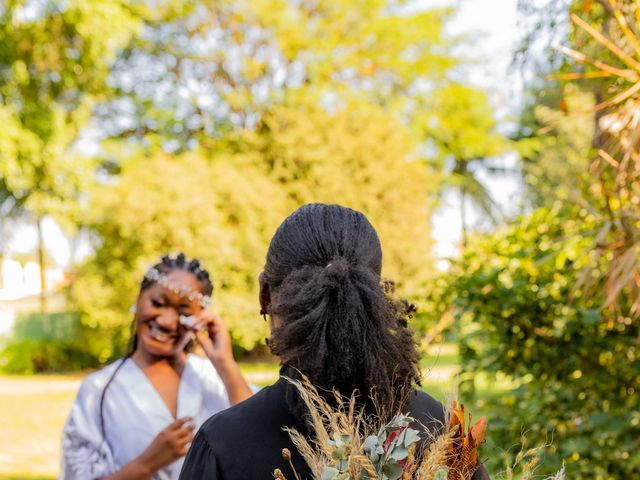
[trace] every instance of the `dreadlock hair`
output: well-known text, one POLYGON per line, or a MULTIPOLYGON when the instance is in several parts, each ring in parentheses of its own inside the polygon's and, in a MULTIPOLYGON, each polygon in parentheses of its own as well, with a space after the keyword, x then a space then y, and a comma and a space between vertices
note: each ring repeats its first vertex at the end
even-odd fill
MULTIPOLYGON (((192 273, 197 279, 201 285, 201 293, 205 295, 211 295, 213 291, 213 285, 211 281, 209 272, 201 266, 200 261, 194 258, 188 261, 184 253, 180 252, 175 256, 171 256, 167 255, 163 256, 159 262, 152 267, 163 274, 167 274, 175 270, 183 270, 192 273)), ((136 350, 138 342, 134 319, 132 323, 132 336, 130 342, 128 353, 122 359, 115 369, 102 391, 99 406, 100 423, 103 440, 108 442, 105 435, 103 410, 104 412, 104 403, 107 390, 113 381, 116 375, 128 358, 130 358, 136 350)), ((139 296, 146 290, 156 283, 153 279, 144 276, 140 286, 139 296)))
POLYGON ((278 228, 269 246, 264 271, 264 280, 270 291, 271 303, 267 312, 280 318, 282 324, 272 331, 268 346, 285 366, 304 374, 331 401, 331 389, 335 390, 348 397, 355 391, 366 414, 380 414, 380 407, 390 409, 401 408, 407 395, 420 379, 416 345, 406 323, 413 309, 408 303, 391 299, 392 285, 381 280, 382 252, 378 234, 363 213, 337 205, 307 204, 295 211, 278 228))

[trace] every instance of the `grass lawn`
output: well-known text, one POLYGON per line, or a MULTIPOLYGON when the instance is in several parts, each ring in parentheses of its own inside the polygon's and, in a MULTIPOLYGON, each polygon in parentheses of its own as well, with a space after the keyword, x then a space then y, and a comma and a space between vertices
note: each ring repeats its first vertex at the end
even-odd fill
MULTIPOLYGON (((0 376, 0 480, 30 480, 55 479, 59 471, 59 466, 61 431, 83 375, 70 375, 0 376)), ((422 362, 424 372, 423 389, 439 400, 447 401, 453 397, 458 358, 456 347, 449 344, 441 344, 431 348, 422 362)), ((241 369, 250 382, 261 387, 272 383, 278 378, 278 366, 271 363, 240 363, 241 369)), ((492 389, 497 387, 479 378, 478 389, 492 389)))
MULTIPOLYGON (((0 480, 18 480, 55 479, 59 471, 60 445, 62 428, 70 409, 83 375, 72 375, 0 376, 0 480)), ((273 383, 278 377, 278 365, 266 363, 241 363, 241 370, 253 385, 264 386, 273 383)))
POLYGON ((50 376, 41 375, 31 377, 15 376, 0 376, 0 453, 0 479, 27 479, 54 478, 59 469, 59 458, 61 430, 75 395, 81 376, 50 376))

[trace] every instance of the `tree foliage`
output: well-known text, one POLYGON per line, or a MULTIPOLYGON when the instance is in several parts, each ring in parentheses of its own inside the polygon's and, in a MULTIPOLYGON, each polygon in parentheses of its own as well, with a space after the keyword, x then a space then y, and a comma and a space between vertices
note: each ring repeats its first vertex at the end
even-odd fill
POLYGON ((188 6, 161 10, 155 19, 146 23, 142 34, 134 39, 114 65, 113 81, 121 94, 104 109, 105 121, 114 135, 125 133, 140 138, 159 136, 176 141, 175 148, 188 148, 196 143, 209 144, 208 137, 235 126, 254 126, 262 114, 294 92, 304 100, 336 105, 354 98, 365 99, 407 118, 408 123, 419 126, 417 119, 435 115, 428 107, 431 92, 449 82, 446 75, 457 62, 449 52, 449 42, 443 34, 443 23, 450 11, 439 9, 407 10, 400 2, 385 0, 346 2, 332 0, 296 2, 283 0, 260 0, 233 2, 190 2, 188 6), (114 123, 114 112, 124 116, 128 121, 114 123))
POLYGON ((418 295, 431 268, 429 214, 444 164, 452 157, 466 164, 496 153, 499 140, 485 94, 449 79, 457 63, 443 26, 452 10, 411 8, 406 2, 391 0, 335 1, 289 1, 279 0, 196 2, 58 1, 33 2, 12 1, 0 8, 3 45, 0 49, 0 119, 6 127, 0 134, 0 195, 38 215, 55 215, 59 222, 90 231, 95 251, 75 273, 70 296, 87 333, 86 346, 104 362, 123 349, 128 335, 128 308, 134 300, 143 269, 166 251, 181 250, 206 260, 216 282, 216 301, 231 325, 235 339, 246 348, 256 344, 266 331, 255 312, 256 279, 268 241, 278 223, 301 203, 314 201, 339 202, 364 211, 379 229, 386 250, 385 271, 403 293, 418 295))
POLYGON ((6 198, 38 216, 49 214, 70 225, 78 220, 77 204, 73 202, 85 191, 93 178, 95 161, 73 148, 83 128, 87 127, 95 105, 108 90, 107 78, 116 55, 140 27, 140 19, 121 3, 97 0, 92 2, 66 1, 64 7, 53 1, 38 2, 18 1, 6 2, 0 11, 0 121, 3 126, 0 136, 0 176, 3 188, 10 195, 6 198))
POLYGON ((540 206, 551 207, 558 201, 578 206, 585 206, 592 202, 591 188, 594 182, 589 169, 595 120, 593 114, 585 113, 593 104, 593 94, 579 90, 574 85, 561 86, 551 82, 543 87, 533 91, 535 101, 528 105, 521 116, 519 129, 514 143, 520 156, 525 189, 524 194, 526 206, 534 208, 540 206))
POLYGON ((634 89, 638 84, 633 60, 640 52, 633 47, 637 22, 633 2, 588 1, 573 1, 565 14, 574 22, 567 27, 569 47, 565 52, 578 63, 549 61, 559 72, 532 90, 537 93, 521 120, 519 145, 531 212, 492 234, 474 239, 453 269, 435 282, 426 311, 436 319, 453 314, 458 320, 465 381, 486 373, 493 379, 506 378, 505 391, 488 398, 477 397, 488 408, 490 441, 499 450, 518 443, 523 431, 531 444, 551 443, 541 473, 552 472, 566 461, 568 477, 603 479, 638 477, 640 419, 636 407, 640 399, 640 358, 638 354, 637 289, 637 234, 637 207, 637 158, 636 128, 637 102, 634 89), (624 32, 625 20, 631 32, 624 32))
POLYGON ((122 348, 128 335, 126 308, 132 302, 144 267, 164 251, 181 249, 207 260, 218 283, 218 302, 230 319, 237 341, 251 347, 265 332, 254 320, 255 279, 268 238, 280 220, 303 201, 339 201, 365 211, 380 228, 387 250, 387 271, 406 290, 421 285, 429 263, 428 193, 435 190, 436 177, 417 155, 421 141, 461 125, 452 123, 459 95, 441 90, 449 84, 448 73, 456 65, 442 26, 450 11, 443 9, 408 10, 404 2, 372 0, 354 2, 261 0, 254 2, 161 2, 154 4, 118 1, 12 1, 0 6, 0 122, 0 196, 3 216, 19 211, 52 216, 68 227, 88 229, 94 241, 95 253, 76 273, 71 297, 85 328, 105 328, 114 335, 87 337, 86 345, 104 361, 122 348), (438 98, 453 107, 438 129, 427 130, 436 120, 438 98))
MULTIPOLYGON (((593 269, 589 264, 578 282, 591 283, 591 278, 599 279, 597 267, 602 260, 609 262, 609 268, 603 272, 607 294, 605 305, 616 315, 617 299, 632 298, 634 316, 640 315, 640 258, 638 241, 640 228, 640 218, 637 213, 640 202, 639 182, 640 174, 640 161, 638 157, 637 112, 640 105, 640 47, 638 7, 635 2, 606 0, 596 2, 576 0, 568 7, 571 25, 567 46, 560 47, 567 59, 553 78, 569 83, 560 90, 570 95, 558 97, 557 114, 547 117, 547 124, 535 140, 556 144, 546 152, 590 133, 590 143, 580 142, 588 162, 588 177, 578 171, 577 189, 569 199, 564 187, 554 197, 573 202, 592 210, 598 219, 600 230, 596 244, 591 253, 593 269), (583 127, 584 134, 569 136, 568 128, 580 121, 579 115, 593 128, 583 127), (589 99, 577 110, 569 111, 570 101, 579 96, 589 99)), ((574 148, 564 148, 570 161, 560 169, 566 172, 575 161, 574 148)), ((545 158, 535 153, 528 164, 545 167, 545 158)), ((543 178, 539 185, 548 185, 552 188, 543 178)), ((525 146, 533 145, 528 141, 525 146)))
POLYGON ((462 233, 462 244, 466 245, 468 225, 465 214, 467 199, 471 200, 494 225, 498 224, 502 218, 499 205, 494 201, 488 189, 477 177, 477 170, 494 171, 501 170, 492 164, 496 157, 507 152, 508 142, 497 131, 490 104, 486 93, 466 85, 453 82, 434 92, 431 99, 432 113, 426 120, 425 130, 431 146, 436 152, 432 160, 444 174, 441 184, 443 189, 452 188, 459 191, 462 233))
MULTIPOLYGON (((631 317, 631 302, 626 298, 616 317, 605 317, 602 312, 605 293, 601 283, 587 290, 575 288, 578 277, 590 261, 588 252, 593 246, 598 229, 597 218, 586 210, 566 208, 557 203, 555 207, 539 209, 508 227, 486 237, 475 238, 451 274, 437 282, 438 300, 430 306, 437 317, 451 308, 462 326, 461 356, 463 363, 462 379, 471 379, 480 372, 487 372, 492 378, 505 377, 514 387, 489 398, 475 400, 486 406, 489 417, 489 449, 495 448, 491 460, 496 471, 501 452, 508 457, 517 453, 505 451, 505 446, 518 444, 524 431, 530 444, 550 444, 539 474, 555 472, 565 461, 568 478, 588 478, 599 479, 632 478, 640 473, 640 415, 636 408, 640 400, 640 351, 637 341, 640 331, 631 317)), ((606 272, 607 265, 604 260, 597 267, 606 272)))
POLYGON ((175 155, 160 153, 151 158, 135 155, 125 162, 115 184, 102 185, 92 196, 90 228, 96 233, 96 254, 85 266, 73 288, 73 295, 84 314, 83 321, 92 327, 116 332, 115 351, 110 346, 110 338, 103 341, 104 359, 120 352, 125 344, 129 326, 128 308, 135 300, 139 282, 146 268, 163 252, 180 250, 203 260, 214 276, 214 304, 231 326, 236 341, 245 348, 251 348, 267 334, 266 327, 258 313, 257 278, 262 268, 268 242, 279 223, 300 204, 315 201, 345 204, 365 212, 379 231, 385 250, 385 275, 401 281, 399 287, 404 293, 421 284, 430 271, 429 192, 436 180, 415 157, 414 146, 405 128, 378 108, 359 105, 330 114, 320 108, 284 106, 272 110, 255 130, 244 130, 218 144, 214 152, 197 151, 175 155))

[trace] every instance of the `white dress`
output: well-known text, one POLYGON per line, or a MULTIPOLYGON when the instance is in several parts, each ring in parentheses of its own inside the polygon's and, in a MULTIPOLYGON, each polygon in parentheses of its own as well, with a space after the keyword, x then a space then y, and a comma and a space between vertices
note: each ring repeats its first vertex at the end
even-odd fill
MULTIPOLYGON (((127 358, 107 390, 103 405, 104 437, 101 430, 100 411, 100 401, 103 389, 116 368, 123 360, 119 360, 88 376, 82 383, 63 431, 63 451, 61 480, 93 480, 112 474, 139 456, 150 444, 158 433, 174 421, 172 414, 146 376, 133 360, 127 358)), ((190 353, 180 379, 177 404, 177 418, 192 417, 197 430, 208 417, 229 406, 228 396, 222 381, 209 361, 190 353)), ((157 472, 153 478, 157 480, 169 480, 178 479, 183 462, 183 457, 157 472)))

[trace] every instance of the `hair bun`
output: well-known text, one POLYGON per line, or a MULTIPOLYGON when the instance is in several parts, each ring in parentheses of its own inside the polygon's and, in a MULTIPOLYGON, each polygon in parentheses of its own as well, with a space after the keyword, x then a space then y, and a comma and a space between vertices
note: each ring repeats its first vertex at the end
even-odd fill
POLYGON ((349 262, 346 258, 342 257, 336 257, 329 263, 328 263, 324 269, 326 274, 331 277, 337 279, 341 279, 348 275, 352 268, 351 264, 349 262))

